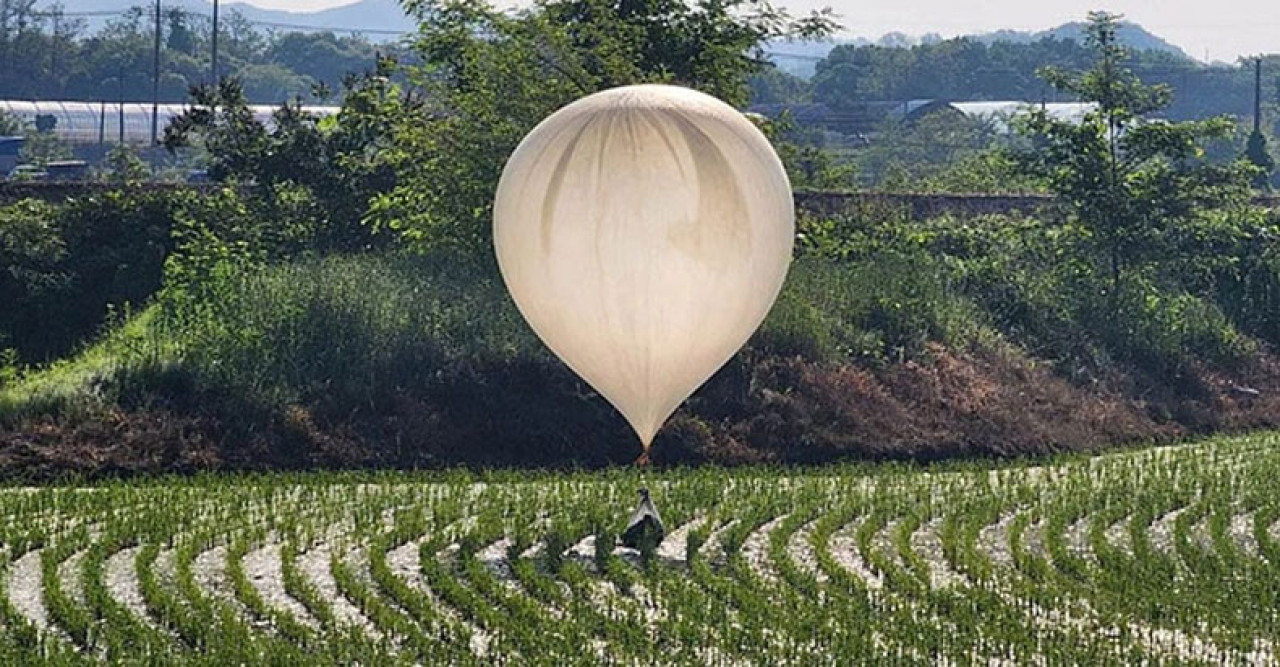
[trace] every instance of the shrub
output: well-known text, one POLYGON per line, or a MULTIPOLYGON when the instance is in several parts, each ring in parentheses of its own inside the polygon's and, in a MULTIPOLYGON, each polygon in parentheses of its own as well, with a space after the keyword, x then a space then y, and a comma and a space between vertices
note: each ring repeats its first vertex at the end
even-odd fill
POLYGON ((961 349, 987 340, 990 333, 985 316, 966 296, 955 290, 946 271, 932 258, 920 252, 898 254, 888 253, 839 262, 806 256, 795 262, 780 297, 752 345, 767 354, 798 355, 815 360, 880 362, 914 357, 924 353, 927 342, 943 342, 961 349))
POLYGON ((362 221, 372 196, 391 187, 395 178, 381 155, 396 148, 386 125, 400 112, 399 88, 388 81, 390 62, 379 60, 375 71, 347 79, 345 109, 338 116, 324 119, 303 111, 300 102, 282 105, 273 115, 270 128, 254 117, 240 84, 234 79, 225 79, 216 86, 198 86, 192 89, 192 106, 166 128, 164 144, 172 151, 195 143, 210 155, 209 176, 251 193, 252 203, 267 227, 274 227, 275 236, 262 238, 264 251, 293 254, 302 251, 356 251, 387 243, 386 239, 375 239, 362 221))
MULTIPOLYGON (((826 257, 829 265, 815 273, 826 286, 812 285, 800 293, 844 295, 841 300, 826 299, 810 308, 790 302, 797 295, 785 293, 766 330, 774 347, 825 359, 851 339, 847 331, 870 332, 882 343, 880 357, 917 355, 927 340, 957 346, 994 340, 994 333, 1037 356, 1077 371, 1119 362, 1134 365, 1158 377, 1178 376, 1195 359, 1211 364, 1236 364, 1258 353, 1251 335, 1275 341, 1277 310, 1267 307, 1280 280, 1267 219, 1249 212, 1202 214, 1196 227, 1182 227, 1182 236, 1167 239, 1177 251, 1124 274, 1121 291, 1112 292, 1113 278, 1089 231, 1068 219, 1007 216, 953 217, 913 220, 903 216, 876 217, 858 209, 846 217, 836 217, 808 226, 814 240, 802 247, 805 255, 826 257), (796 340, 806 340, 813 348, 801 349, 796 340), (798 339, 797 329, 809 332, 798 339)), ((813 281, 803 259, 793 272, 792 281, 813 281)))
POLYGON ((0 313, 0 329, 26 362, 43 362, 62 356, 98 331, 109 308, 145 301, 160 285, 164 258, 171 248, 170 228, 173 211, 183 200, 166 194, 124 190, 116 192, 75 199, 60 205, 28 200, 0 208, 0 265, 7 269, 0 274, 0 301, 6 305, 0 313))

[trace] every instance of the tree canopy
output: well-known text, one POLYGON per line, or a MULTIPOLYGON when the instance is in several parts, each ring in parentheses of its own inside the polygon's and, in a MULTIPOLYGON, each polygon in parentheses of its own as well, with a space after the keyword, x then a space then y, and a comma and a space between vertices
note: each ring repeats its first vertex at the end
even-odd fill
POLYGON ((1115 39, 1119 16, 1102 12, 1090 13, 1086 46, 1095 58, 1090 68, 1078 71, 1051 67, 1041 69, 1042 77, 1056 89, 1096 105, 1079 123, 1058 119, 1039 109, 1022 119, 1021 130, 1036 141, 1033 148, 1020 153, 1022 167, 1030 174, 1044 178, 1050 188, 1072 207, 1079 221, 1100 247, 1109 264, 1113 305, 1121 289, 1125 272, 1154 256, 1165 255, 1202 213, 1246 200, 1253 170, 1242 161, 1214 165, 1203 159, 1205 142, 1231 134, 1235 124, 1228 118, 1175 122, 1150 117, 1169 105, 1172 93, 1167 85, 1145 85, 1126 64, 1127 52, 1115 39))
POLYGON ((403 72, 423 100, 396 122, 389 160, 400 177, 394 189, 375 198, 369 217, 373 224, 428 244, 452 245, 487 256, 491 199, 505 159, 529 130, 554 110, 586 94, 621 85, 648 82, 676 83, 707 92, 739 107, 748 101, 748 77, 765 67, 763 47, 771 38, 823 36, 834 28, 833 15, 826 9, 798 19, 762 0, 540 0, 524 10, 505 12, 477 0, 406 0, 406 8, 422 18, 422 26, 411 47, 421 63, 403 66, 403 72))
MULTIPOLYGON (((814 77, 790 101, 800 101, 810 90, 813 100, 846 110, 868 101, 906 99, 1064 101, 1068 99, 1038 75, 1038 69, 1047 66, 1081 70, 1090 66, 1094 55, 1088 45, 1075 40, 1049 36, 1027 43, 998 41, 986 42, 964 37, 906 46, 838 45, 816 64, 814 77)), ((1126 49, 1123 64, 1147 81, 1166 84, 1176 93, 1162 112, 1171 118, 1192 119, 1227 113, 1240 116, 1253 112, 1253 60, 1233 66, 1205 65, 1166 51, 1126 49)), ((1280 55, 1265 57, 1264 101, 1271 105, 1280 104, 1280 55)))

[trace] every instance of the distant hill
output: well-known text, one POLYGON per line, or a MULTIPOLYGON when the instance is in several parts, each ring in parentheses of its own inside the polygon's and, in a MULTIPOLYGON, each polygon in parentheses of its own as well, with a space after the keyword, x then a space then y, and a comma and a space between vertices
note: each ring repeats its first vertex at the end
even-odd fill
MULTIPOLYGON (((417 25, 404 12, 398 0, 357 0, 348 5, 312 12, 299 12, 263 9, 241 2, 222 2, 221 7, 224 12, 235 11, 264 29, 287 30, 291 27, 302 29, 329 29, 343 33, 364 30, 369 38, 379 41, 392 40, 399 34, 413 31, 417 25)), ((903 46, 940 41, 942 37, 934 33, 916 36, 894 31, 873 40, 857 38, 826 41, 779 42, 769 45, 770 58, 785 71, 805 77, 812 76, 815 63, 825 57, 834 46, 842 44, 894 46, 903 46)), ((1045 37, 1081 40, 1085 26, 1084 22, 1072 22, 1042 31, 1024 31, 1002 30, 968 36, 984 43, 1000 42, 1026 43, 1045 37)), ((1184 58, 1191 58, 1185 51, 1134 23, 1124 22, 1117 33, 1121 43, 1131 48, 1143 50, 1150 49, 1171 53, 1184 58)), ((149 6, 145 0, 60 0, 67 13, 125 11, 133 7, 149 6)), ((212 10, 211 0, 164 0, 164 7, 179 7, 197 14, 210 15, 212 10)), ((95 30, 105 23, 108 18, 92 17, 85 20, 90 30, 95 30)), ((47 8, 59 0, 40 0, 38 7, 47 8)))
MULTIPOLYGON (((328 29, 338 32, 368 31, 365 36, 380 41, 394 39, 396 34, 410 32, 416 28, 415 22, 406 15, 397 0, 359 0, 348 5, 312 12, 299 12, 263 9, 241 2, 220 2, 220 12, 228 13, 234 11, 265 29, 288 30, 293 27, 300 29, 328 29)), ((67 13, 92 12, 96 13, 118 11, 122 13, 134 7, 151 5, 144 0, 60 0, 67 13)), ((162 7, 178 7, 197 14, 212 15, 211 0, 163 0, 162 7)), ((85 20, 91 31, 100 27, 110 18, 94 16, 85 20)), ((55 4, 56 0, 41 0, 37 5, 46 9, 55 4)))
MULTIPOLYGON (((1037 32, 1003 30, 970 36, 971 38, 985 43, 1003 42, 1028 43, 1047 37, 1083 41, 1087 23, 1081 22, 1071 22, 1051 29, 1037 32)), ((1136 24, 1129 22, 1122 22, 1117 32, 1118 41, 1123 45, 1133 50, 1152 50, 1170 53, 1186 59, 1192 59, 1184 50, 1136 24)))
MULTIPOLYGON (((862 37, 819 41, 777 42, 770 44, 767 50, 771 61, 784 71, 805 78, 813 75, 816 62, 824 58, 835 46, 849 44, 860 46, 873 44, 888 47, 905 47, 942 41, 942 37, 936 33, 914 36, 895 31, 883 35, 873 41, 862 37)), ((1003 30, 966 36, 987 44, 998 42, 1029 43, 1046 37, 1083 41, 1085 22, 1072 22, 1042 31, 1023 31, 1003 30)), ((1123 22, 1117 33, 1119 41, 1128 48, 1139 50, 1153 50, 1165 52, 1187 59, 1192 59, 1184 50, 1134 23, 1123 22)))

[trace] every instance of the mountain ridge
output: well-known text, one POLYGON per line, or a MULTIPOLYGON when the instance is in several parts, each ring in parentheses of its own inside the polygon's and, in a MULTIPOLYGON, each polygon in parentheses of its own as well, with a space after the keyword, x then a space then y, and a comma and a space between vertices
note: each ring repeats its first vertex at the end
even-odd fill
MULTIPOLYGON (((839 38, 828 40, 771 43, 766 50, 775 64, 784 71, 806 78, 813 75, 815 62, 825 57, 834 48, 841 45, 896 47, 908 48, 916 45, 940 42, 948 39, 936 33, 926 33, 922 35, 911 35, 898 31, 891 31, 874 40, 863 37, 839 38)), ((1048 29, 1023 31, 1006 29, 958 36, 987 44, 1002 42, 1025 44, 1046 38, 1065 39, 1080 41, 1084 38, 1085 22, 1069 22, 1048 29)), ((1121 45, 1137 50, 1156 50, 1189 60, 1193 60, 1184 50, 1137 24, 1128 21, 1122 23, 1116 34, 1121 45)))
MULTIPOLYGON (((971 39, 989 44, 996 42, 1029 43, 1048 37, 1078 41, 1083 41, 1087 24, 1081 21, 1074 21, 1041 31, 1025 31, 1003 30, 967 35, 971 39)), ((1131 49, 1163 51, 1190 60, 1191 56, 1184 50, 1136 23, 1125 21, 1120 24, 1117 30, 1117 39, 1123 45, 1131 49)))
MULTIPOLYGON (((250 22, 265 28, 276 29, 330 30, 343 33, 360 32, 382 39, 393 38, 398 34, 412 32, 416 27, 416 21, 407 16, 397 0, 358 0, 350 4, 316 11, 297 11, 264 9, 240 1, 220 2, 220 13, 225 18, 236 12, 250 22)), ((150 3, 138 0, 42 0, 36 6, 42 10, 47 10, 60 3, 68 15, 84 13, 125 12, 134 7, 149 7, 150 3)), ((203 16, 212 16, 212 2, 208 0, 162 0, 162 11, 173 6, 203 16)), ((85 18, 89 31, 102 27, 110 17, 91 16, 85 18)))
MULTIPOLYGON (((398 0, 357 0, 350 4, 321 10, 299 11, 263 9, 238 0, 220 4, 224 17, 236 12, 253 24, 272 30, 329 30, 341 33, 362 33, 376 41, 386 41, 415 30, 417 21, 405 14, 398 0)), ((804 65, 823 58, 835 46, 844 44, 904 47, 946 39, 935 32, 915 36, 893 30, 874 40, 858 37, 818 41, 775 43, 768 46, 775 62, 789 71, 806 76, 812 73, 812 65, 804 65)), ((1084 33, 1084 22, 1069 22, 1043 30, 1022 31, 1005 29, 960 36, 989 44, 996 42, 1026 43, 1047 37, 1080 41, 1084 33)), ((1119 41, 1130 48, 1159 50, 1187 59, 1192 59, 1184 50, 1136 23, 1123 22, 1118 33, 1119 41)), ((68 14, 118 11, 122 13, 131 8, 147 5, 144 0, 42 0, 36 5, 45 11, 60 1, 68 14)), ((177 7, 206 17, 212 14, 211 0, 164 0, 162 7, 177 7)), ((95 16, 85 20, 90 31, 100 28, 109 19, 95 16)))

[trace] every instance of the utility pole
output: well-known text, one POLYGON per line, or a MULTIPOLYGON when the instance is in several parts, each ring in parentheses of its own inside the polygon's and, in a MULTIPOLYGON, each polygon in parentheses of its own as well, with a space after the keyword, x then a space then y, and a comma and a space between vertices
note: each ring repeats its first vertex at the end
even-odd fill
POLYGON ((118 101, 117 105, 118 119, 118 143, 122 145, 125 143, 125 129, 124 106, 124 69, 120 68, 117 80, 117 93, 118 101))
POLYGON ((211 68, 213 85, 217 86, 219 82, 218 57, 219 23, 219 0, 213 0, 212 27, 211 39, 212 53, 212 61, 211 68))
POLYGON ((162 33, 161 0, 155 0, 155 30, 153 50, 153 102, 151 132, 152 145, 158 144, 158 106, 160 71, 160 60, 162 33))
POLYGON ((1255 58, 1255 94, 1254 117, 1254 133, 1261 133, 1261 113, 1262 105, 1261 101, 1262 91, 1262 57, 1255 58))
POLYGON ((52 16, 51 56, 51 71, 50 69, 52 83, 56 83, 58 62, 57 59, 59 46, 58 41, 60 28, 61 6, 56 6, 52 16))

